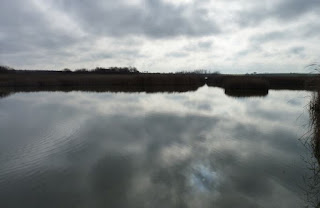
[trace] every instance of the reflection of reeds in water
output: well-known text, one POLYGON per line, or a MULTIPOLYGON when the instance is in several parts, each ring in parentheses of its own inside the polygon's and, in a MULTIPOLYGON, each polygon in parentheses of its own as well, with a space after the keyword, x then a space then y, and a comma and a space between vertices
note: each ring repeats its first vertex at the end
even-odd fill
POLYGON ((311 135, 309 136, 306 144, 312 152, 311 160, 306 161, 308 165, 308 169, 312 172, 312 176, 305 178, 305 183, 306 181, 307 187, 306 198, 309 205, 311 205, 307 207, 315 207, 320 208, 320 91, 316 91, 312 96, 308 108, 310 119, 310 131, 311 135))
POLYGON ((20 88, 22 87, 14 88, 0 88, 0 99, 11 95, 15 93, 22 92, 26 93, 31 92, 56 92, 54 91, 65 92, 77 91, 88 92, 99 92, 104 93, 102 92, 121 93, 180 93, 192 91, 196 91, 199 87, 203 86, 200 84, 198 85, 153 85, 123 86, 119 85, 111 86, 70 86, 66 87, 60 86, 56 86, 34 87, 28 87, 20 88))
POLYGON ((234 77, 234 78, 227 79, 224 83, 223 86, 225 90, 225 94, 229 96, 236 97, 259 97, 266 96, 268 93, 269 85, 267 81, 259 78, 238 78, 234 77))
POLYGON ((264 97, 268 95, 268 90, 233 90, 225 89, 225 94, 232 97, 264 97))
POLYGON ((320 93, 318 90, 318 92, 313 94, 312 98, 309 105, 309 111, 311 124, 312 130, 312 147, 314 155, 317 160, 319 167, 320 165, 320 93))

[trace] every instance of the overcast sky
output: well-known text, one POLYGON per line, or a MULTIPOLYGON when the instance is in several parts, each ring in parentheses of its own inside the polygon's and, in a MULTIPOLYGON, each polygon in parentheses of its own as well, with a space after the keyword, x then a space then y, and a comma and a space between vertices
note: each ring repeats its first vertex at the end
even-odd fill
POLYGON ((320 61, 320 0, 179 0, 57 0, 1 0, 0 15, 0 64, 7 65, 17 68, 34 69, 91 68, 98 66, 135 66, 141 71, 163 72, 200 69, 208 69, 225 73, 268 72, 306 72, 305 66, 314 62, 320 61))

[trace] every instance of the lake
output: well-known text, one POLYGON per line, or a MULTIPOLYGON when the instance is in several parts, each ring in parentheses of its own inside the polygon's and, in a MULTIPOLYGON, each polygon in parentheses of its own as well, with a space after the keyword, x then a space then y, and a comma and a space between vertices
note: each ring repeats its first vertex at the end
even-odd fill
POLYGON ((309 169, 312 153, 305 143, 304 134, 308 132, 309 116, 306 108, 312 92, 302 91, 278 91, 270 90, 266 97, 233 97, 225 95, 223 89, 205 86, 194 91, 179 93, 172 93, 52 92, 17 93, 0 99, 0 207, 7 208, 27 208, 114 207, 242 207, 305 207, 314 203, 308 194, 309 185, 305 179, 313 176, 309 169))

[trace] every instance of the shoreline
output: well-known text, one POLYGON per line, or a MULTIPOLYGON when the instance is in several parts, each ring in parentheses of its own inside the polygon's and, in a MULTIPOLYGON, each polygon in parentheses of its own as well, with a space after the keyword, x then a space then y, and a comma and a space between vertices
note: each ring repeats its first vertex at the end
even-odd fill
POLYGON ((33 71, 29 72, 25 71, 14 71, 16 72, 4 73, 0 73, 0 88, 34 88, 57 87, 79 87, 83 88, 98 87, 107 87, 140 88, 146 88, 170 86, 176 87, 183 86, 197 86, 199 87, 205 84, 215 87, 221 87, 225 89, 251 89, 258 90, 263 88, 263 90, 268 89, 308 90, 311 90, 315 88, 320 79, 318 75, 302 74, 296 75, 288 74, 270 75, 266 74, 244 75, 203 74, 162 74, 150 73, 128 74, 102 74, 89 72, 85 73, 67 72, 47 72, 43 71, 39 72, 33 71))
POLYGON ((234 97, 267 96, 269 90, 292 90, 315 91, 320 80, 318 75, 303 74, 297 75, 288 74, 274 75, 257 74, 255 75, 233 75, 211 74, 154 74, 150 73, 128 74, 111 74, 83 73, 54 72, 16 71, 13 73, 0 73, 0 98, 6 97, 12 94, 22 92, 60 91, 65 92, 75 91, 98 92, 113 92, 136 93, 144 92, 147 93, 179 93, 191 91, 195 91, 199 88, 205 85, 212 87, 218 87, 224 89, 226 95, 234 97))

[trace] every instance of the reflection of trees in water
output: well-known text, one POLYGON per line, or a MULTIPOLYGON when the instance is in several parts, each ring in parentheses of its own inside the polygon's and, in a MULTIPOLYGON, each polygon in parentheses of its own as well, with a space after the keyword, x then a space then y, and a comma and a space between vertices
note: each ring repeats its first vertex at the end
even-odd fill
POLYGON ((306 160, 308 169, 311 171, 311 176, 304 178, 307 186, 306 195, 306 199, 310 207, 315 207, 320 208, 320 91, 313 93, 309 104, 308 108, 310 119, 310 133, 311 133, 306 141, 306 147, 308 147, 312 153, 310 160, 306 160))

